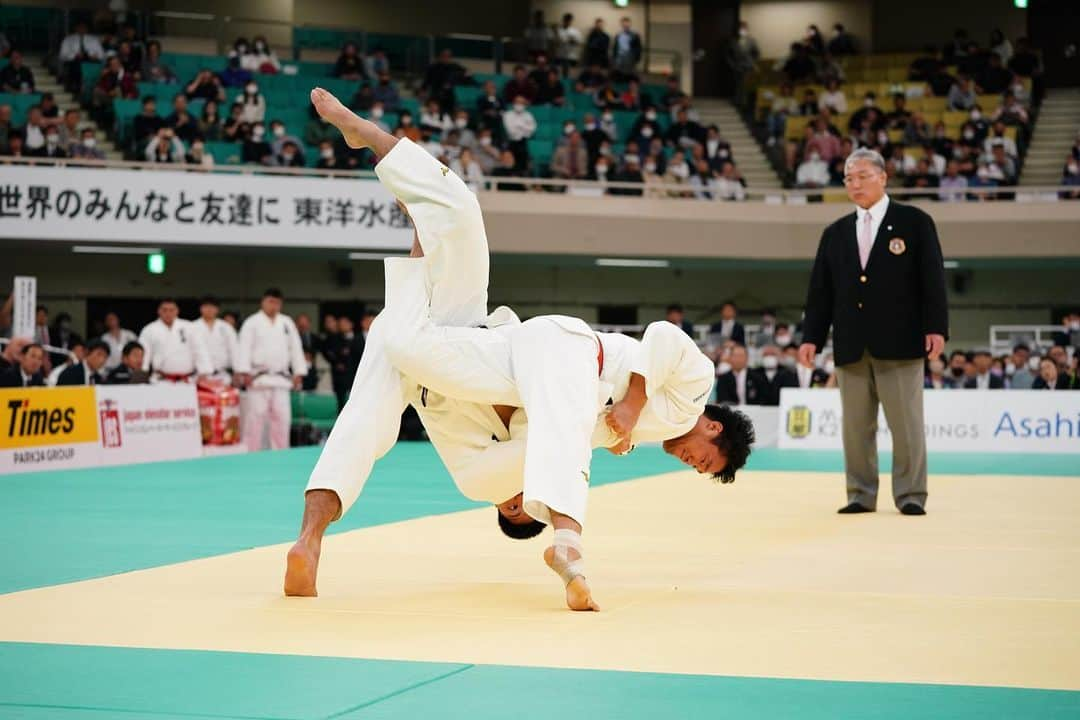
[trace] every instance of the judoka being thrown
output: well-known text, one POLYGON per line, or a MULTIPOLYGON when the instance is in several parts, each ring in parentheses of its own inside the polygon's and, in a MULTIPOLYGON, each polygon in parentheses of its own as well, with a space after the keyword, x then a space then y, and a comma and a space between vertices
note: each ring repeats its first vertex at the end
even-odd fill
POLYGON ((399 140, 353 114, 326 91, 313 90, 311 100, 320 114, 341 130, 350 147, 370 147, 381 160, 375 170, 381 181, 406 207, 417 231, 413 257, 386 260, 386 308, 372 325, 350 397, 308 482, 301 535, 289 553, 285 585, 286 595, 314 595, 321 539, 327 527, 356 501, 376 459, 385 454, 396 440, 401 412, 408 403, 416 408, 436 449, 463 495, 498 505, 500 526, 510 537, 533 537, 551 523, 556 535, 544 558, 565 582, 567 605, 575 610, 597 610, 584 576, 580 538, 587 496, 591 449, 602 446, 622 455, 636 443, 663 441, 665 450, 701 472, 730 483, 748 455, 754 432, 747 418, 734 410, 705 404, 713 383, 713 365, 681 330, 666 322, 650 324, 640 342, 622 335, 594 333, 581 319, 544 315, 523 323, 506 307, 487 315, 488 248, 478 201, 459 178, 411 141, 399 140))

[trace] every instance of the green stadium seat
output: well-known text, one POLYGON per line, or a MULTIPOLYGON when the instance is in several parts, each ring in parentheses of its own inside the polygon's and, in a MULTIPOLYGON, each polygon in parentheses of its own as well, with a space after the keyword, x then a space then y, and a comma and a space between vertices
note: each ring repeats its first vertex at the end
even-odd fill
POLYGON ((239 143, 214 141, 205 143, 205 148, 211 154, 214 159, 216 164, 223 165, 237 165, 241 164, 241 147, 239 143))
POLYGON ((554 152, 554 142, 547 140, 531 139, 527 141, 528 152, 535 169, 539 169, 548 165, 554 152))
POLYGON ((332 395, 305 393, 302 401, 303 417, 317 429, 325 431, 329 431, 333 426, 337 416, 337 404, 336 397, 332 395))
POLYGON ((503 88, 510 79, 510 75, 487 73, 474 73, 473 77, 480 86, 490 80, 494 82, 497 89, 501 94, 503 88))

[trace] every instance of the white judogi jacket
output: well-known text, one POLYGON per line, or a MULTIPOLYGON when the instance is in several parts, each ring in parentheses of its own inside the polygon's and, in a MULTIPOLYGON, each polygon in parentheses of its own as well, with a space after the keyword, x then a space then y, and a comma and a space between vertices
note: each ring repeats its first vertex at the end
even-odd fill
POLYGON ((236 330, 228 323, 218 319, 214 321, 212 326, 208 324, 201 318, 193 321, 194 328, 198 331, 209 354, 215 373, 231 370, 235 368, 238 350, 238 338, 236 330))
POLYGON ((292 319, 280 312, 273 320, 261 310, 245 320, 239 334, 237 355, 234 372, 252 375, 252 387, 291 389, 293 376, 307 374, 307 366, 298 332, 292 319))
POLYGON ((143 369, 167 375, 188 375, 195 373, 202 375, 212 374, 213 366, 202 340, 190 321, 177 318, 169 327, 159 319, 147 325, 140 333, 139 340, 145 351, 143 369))

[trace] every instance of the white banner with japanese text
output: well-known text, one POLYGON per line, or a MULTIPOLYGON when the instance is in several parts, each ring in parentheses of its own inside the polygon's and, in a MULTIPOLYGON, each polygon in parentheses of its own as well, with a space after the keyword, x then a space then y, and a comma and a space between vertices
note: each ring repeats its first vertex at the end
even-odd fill
POLYGON ((347 249, 409 249, 413 237, 410 223, 389 192, 375 179, 288 176, 260 174, 214 173, 198 170, 116 170, 82 167, 56 167, 0 166, 0 237, 7 238, 214 245, 340 248, 347 249))

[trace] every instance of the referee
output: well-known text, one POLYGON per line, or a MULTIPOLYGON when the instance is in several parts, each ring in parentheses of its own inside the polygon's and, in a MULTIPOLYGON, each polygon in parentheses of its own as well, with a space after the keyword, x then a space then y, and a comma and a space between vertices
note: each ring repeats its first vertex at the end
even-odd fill
POLYGON ((856 210, 835 222, 823 231, 812 271, 805 310, 804 342, 799 349, 799 362, 812 367, 814 355, 823 348, 832 325, 835 363, 843 413, 842 427, 848 504, 838 511, 844 514, 875 511, 878 488, 877 420, 879 402, 883 408, 893 439, 892 487, 896 506, 904 515, 924 515, 927 492, 927 462, 924 431, 923 394, 924 357, 935 358, 942 353, 948 330, 946 295, 942 252, 933 220, 921 209, 891 201, 885 191, 887 179, 883 157, 873 150, 857 149, 846 159, 843 181, 856 210))

